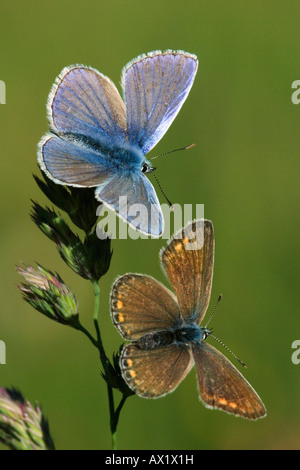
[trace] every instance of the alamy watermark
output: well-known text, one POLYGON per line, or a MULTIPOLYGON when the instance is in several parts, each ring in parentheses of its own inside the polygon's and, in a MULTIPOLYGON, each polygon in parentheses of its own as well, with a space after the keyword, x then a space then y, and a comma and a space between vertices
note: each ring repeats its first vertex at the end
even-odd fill
POLYGON ((6 364, 6 346, 4 341, 0 340, 0 364, 6 364))
POLYGON ((4 81, 0 80, 0 104, 6 104, 6 86, 4 81))
POLYGON ((295 350, 291 357, 292 363, 296 365, 300 364, 300 340, 294 340, 291 346, 293 350, 294 348, 295 350))
MULTIPOLYGON (((101 240, 108 236, 112 239, 144 239, 150 236, 129 226, 126 221, 134 227, 142 228, 147 228, 154 231, 154 227, 157 228, 158 220, 157 205, 147 205, 139 204, 127 205, 127 196, 120 196, 118 204, 119 209, 119 214, 122 220, 117 216, 116 212, 112 211, 101 205, 97 208, 97 215, 101 218, 96 227, 97 235, 101 240)), ((186 233, 180 229, 184 227, 191 221, 197 219, 204 219, 204 204, 185 204, 182 206, 174 203, 171 207, 167 204, 161 204, 164 222, 164 228, 163 232, 159 238, 168 240, 173 236, 176 238, 187 238, 186 243, 186 249, 191 250, 199 249, 199 242, 203 245, 203 234, 200 229, 203 227, 203 223, 199 221, 193 233, 186 233)))
POLYGON ((300 80, 297 80, 293 81, 291 88, 297 90, 292 93, 291 98, 292 103, 296 105, 300 103, 300 80))

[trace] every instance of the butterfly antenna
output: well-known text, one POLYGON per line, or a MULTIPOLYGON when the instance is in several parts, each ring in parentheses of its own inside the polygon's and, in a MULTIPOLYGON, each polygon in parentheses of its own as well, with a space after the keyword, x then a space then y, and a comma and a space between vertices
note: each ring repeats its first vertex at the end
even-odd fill
POLYGON ((245 368, 247 368, 246 364, 237 357, 224 343, 215 336, 213 334, 209 333, 209 336, 211 336, 220 344, 230 353, 231 353, 236 360, 245 368))
MULTIPOLYGON (((162 154, 160 154, 151 158, 150 160, 156 159, 156 158, 173 153, 179 151, 183 150, 187 150, 195 146, 197 144, 191 144, 191 145, 169 151, 162 154)), ((158 180, 156 174, 155 176, 154 169, 156 168, 151 168, 150 170, 152 173, 160 190, 170 207, 173 208, 173 205, 169 199, 166 195, 161 186, 158 180)))
POLYGON ((237 357, 224 343, 215 336, 213 334, 213 330, 211 329, 207 329, 207 326, 213 317, 215 313, 217 307, 222 298, 222 294, 220 294, 217 301, 212 313, 205 327, 207 335, 212 337, 213 338, 225 348, 228 352, 232 354, 235 358, 243 367, 247 368, 246 364, 237 357))
POLYGON ((154 177, 157 183, 160 190, 170 207, 173 207, 173 205, 166 195, 161 186, 159 182, 155 173, 154 172, 154 168, 151 168, 150 170, 154 177))
POLYGON ((187 150, 194 147, 197 144, 191 144, 191 145, 169 151, 158 155, 151 158, 150 160, 156 159, 156 158, 170 154, 178 151, 187 150))
POLYGON ((208 324, 209 324, 215 313, 217 307, 222 298, 222 294, 220 294, 217 301, 212 313, 205 327, 206 328, 208 324))

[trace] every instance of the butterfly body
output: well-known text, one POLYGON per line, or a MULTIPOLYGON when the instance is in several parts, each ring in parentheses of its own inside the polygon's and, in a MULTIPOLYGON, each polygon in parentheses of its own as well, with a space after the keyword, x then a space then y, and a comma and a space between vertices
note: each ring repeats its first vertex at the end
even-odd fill
POLYGON ((177 346, 185 345, 191 343, 199 344, 206 336, 205 335, 204 328, 202 328, 197 325, 191 326, 184 326, 159 332, 151 333, 145 335, 135 342, 135 345, 141 349, 147 350, 169 346, 173 344, 177 346))
MULTIPOLYGON (((138 173, 142 171, 144 164, 151 168, 151 165, 142 152, 138 147, 131 145, 126 142, 121 142, 97 141, 84 135, 68 133, 58 135, 62 138, 79 147, 85 147, 86 151, 92 149, 96 152, 91 155, 91 162, 96 165, 103 160, 106 160, 107 170, 113 171, 117 174, 119 172, 123 172, 124 176, 131 173, 138 173)), ((94 186, 98 186, 97 180, 92 185, 94 186)))
POLYGON ((174 391, 195 364, 197 374, 200 398, 207 407, 219 409, 235 415, 254 420, 265 416, 266 410, 262 401, 250 384, 225 356, 205 341, 213 331, 201 325, 209 304, 212 282, 214 258, 214 241, 213 226, 210 221, 201 219, 188 224, 171 239, 160 255, 163 268, 173 287, 175 295, 158 281, 148 276, 140 274, 126 274, 117 279, 112 288, 111 295, 111 314, 113 322, 125 340, 131 341, 123 348, 120 359, 120 368, 124 379, 130 388, 138 395, 145 398, 157 398, 174 391))
POLYGON ((96 187, 95 197, 115 212, 132 227, 148 235, 158 237, 163 233, 164 225, 162 211, 154 188, 144 173, 150 172, 151 166, 145 156, 163 136, 177 115, 189 92, 194 80, 198 64, 196 56, 182 51, 169 51, 164 52, 156 51, 139 57, 130 62, 123 68, 122 79, 123 99, 110 79, 91 67, 80 65, 66 67, 56 79, 49 96, 47 106, 50 132, 43 137, 39 143, 38 160, 42 170, 56 183, 78 187, 96 187), (136 204, 144 206, 145 210, 141 216, 136 204))

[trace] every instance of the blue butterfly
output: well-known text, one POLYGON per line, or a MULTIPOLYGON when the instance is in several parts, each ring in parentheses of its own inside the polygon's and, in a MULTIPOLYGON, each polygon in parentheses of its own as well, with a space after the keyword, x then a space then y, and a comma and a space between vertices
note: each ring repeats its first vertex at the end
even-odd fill
POLYGON ((158 238, 163 232, 164 224, 162 211, 155 190, 145 174, 152 171, 151 165, 145 156, 163 136, 175 118, 188 95, 193 83, 198 65, 196 56, 185 52, 169 50, 165 52, 156 51, 139 57, 128 63, 122 71, 122 85, 124 101, 111 80, 93 68, 79 65, 64 68, 56 80, 49 95, 47 106, 50 132, 43 137, 39 144, 38 160, 42 170, 56 183, 78 187, 96 187, 95 194, 97 199, 113 210, 132 227, 147 235, 158 238), (145 209, 141 213, 140 206, 145 209))

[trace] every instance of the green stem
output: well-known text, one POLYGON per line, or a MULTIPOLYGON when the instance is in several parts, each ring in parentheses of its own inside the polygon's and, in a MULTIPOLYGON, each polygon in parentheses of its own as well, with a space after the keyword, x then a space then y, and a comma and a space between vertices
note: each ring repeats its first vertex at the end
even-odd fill
POLYGON ((107 372, 110 364, 109 360, 106 355, 103 345, 98 320, 99 309, 100 295, 100 288, 97 282, 93 280, 93 284, 95 297, 94 318, 93 316, 97 339, 97 345, 100 355, 100 359, 105 373, 106 372, 107 372))
POLYGON ((78 325, 75 326, 75 328, 85 334, 85 335, 97 349, 99 349, 98 342, 98 341, 94 339, 94 338, 89 332, 82 324, 78 322, 78 325))
POLYGON ((95 300, 94 309, 94 317, 93 315, 94 322, 98 322, 99 309, 100 299, 100 288, 98 282, 94 280, 93 282, 92 280, 94 291, 95 300))
POLYGON ((113 422, 111 423, 112 441, 112 449, 115 450, 117 449, 117 427, 119 419, 119 416, 122 409, 127 398, 124 394, 115 412, 113 422))
MULTIPOLYGON (((98 282, 93 281, 95 300, 94 314, 93 318, 96 331, 97 338, 98 348, 100 355, 100 360, 102 364, 105 373, 107 373, 110 364, 109 360, 106 355, 103 345, 98 320, 99 311, 100 295, 100 288, 98 282)), ((116 427, 114 427, 116 413, 115 413, 113 392, 112 388, 107 382, 107 389, 109 405, 110 422, 110 426, 112 437, 112 447, 115 451, 116 447, 116 427)))
MULTIPOLYGON (((95 339, 78 321, 78 325, 74 328, 83 332, 95 347, 98 349, 101 363, 104 371, 107 374, 109 374, 109 367, 111 367, 109 360, 106 355, 103 345, 98 320, 100 300, 100 288, 97 282, 93 281, 94 292, 95 298, 94 315, 93 317, 96 334, 97 339, 95 339)), ((112 439, 112 449, 115 450, 117 449, 117 427, 120 413, 127 398, 124 394, 116 410, 115 409, 113 391, 112 387, 107 383, 107 389, 109 405, 110 422, 110 426, 112 439)))

